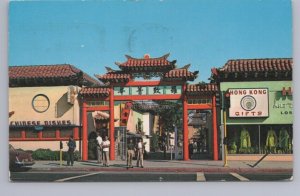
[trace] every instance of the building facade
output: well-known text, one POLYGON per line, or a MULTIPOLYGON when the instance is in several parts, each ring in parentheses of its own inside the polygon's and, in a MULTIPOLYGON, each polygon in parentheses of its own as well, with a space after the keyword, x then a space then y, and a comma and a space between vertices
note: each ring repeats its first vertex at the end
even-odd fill
MULTIPOLYGON (((10 114, 9 123, 9 142, 16 148, 20 148, 26 150, 35 150, 41 148, 45 149, 60 150, 60 141, 66 141, 72 134, 79 147, 81 122, 80 119, 80 109, 77 97, 78 93, 83 85, 99 85, 99 82, 93 79, 72 65, 42 65, 40 66, 15 66, 9 67, 9 110, 10 114)), ((66 143, 64 142, 64 150, 68 149, 66 143)))
POLYGON ((221 68, 212 70, 214 80, 219 84, 221 93, 223 96, 223 109, 220 114, 222 118, 221 124, 226 126, 226 136, 228 139, 228 159, 233 160, 250 159, 257 160, 262 154, 271 153, 266 159, 273 160, 292 160, 293 146, 293 107, 292 84, 292 59, 240 59, 236 60, 230 60, 221 68))

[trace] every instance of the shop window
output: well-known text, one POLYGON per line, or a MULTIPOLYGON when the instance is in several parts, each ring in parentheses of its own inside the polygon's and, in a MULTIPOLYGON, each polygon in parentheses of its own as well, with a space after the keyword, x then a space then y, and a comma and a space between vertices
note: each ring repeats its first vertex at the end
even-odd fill
POLYGON ((72 136, 73 134, 73 129, 61 129, 60 133, 60 137, 63 138, 69 138, 71 134, 72 136))
POLYGON ((21 138, 21 134, 22 130, 9 130, 9 138, 21 138))
POLYGON ((55 138, 56 136, 56 130, 52 129, 46 129, 42 131, 42 137, 45 138, 55 138))
POLYGON ((272 154, 289 154, 293 152, 292 144, 292 140, 293 136, 292 131, 292 126, 256 125, 249 125, 245 126, 239 125, 227 125, 228 147, 228 154, 264 154, 268 152, 272 154))

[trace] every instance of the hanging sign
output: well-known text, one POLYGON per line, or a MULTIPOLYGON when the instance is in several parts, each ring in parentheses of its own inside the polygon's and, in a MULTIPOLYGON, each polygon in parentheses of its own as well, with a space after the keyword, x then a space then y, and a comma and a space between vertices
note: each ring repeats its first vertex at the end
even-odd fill
POLYGON ((257 88, 253 89, 227 89, 230 94, 230 100, 229 117, 268 117, 269 115, 269 100, 268 95, 269 93, 267 88, 257 88))

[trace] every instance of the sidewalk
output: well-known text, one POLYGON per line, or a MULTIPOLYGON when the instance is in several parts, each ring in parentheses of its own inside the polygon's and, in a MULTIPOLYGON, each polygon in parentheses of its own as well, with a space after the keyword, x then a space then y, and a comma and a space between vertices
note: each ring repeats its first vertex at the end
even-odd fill
MULTIPOLYGON (((82 171, 99 171, 122 172, 126 172, 130 171, 139 172, 210 172, 214 173, 221 172, 226 172, 253 173, 267 172, 276 173, 291 173, 293 170, 293 162, 289 162, 287 161, 283 162, 275 161, 263 161, 256 166, 252 167, 255 163, 254 161, 228 161, 228 166, 223 168, 223 161, 201 160, 191 160, 187 161, 177 160, 144 160, 144 168, 138 168, 136 167, 127 169, 126 165, 126 161, 110 161, 110 167, 104 167, 96 162, 97 161, 91 160, 93 161, 75 161, 73 166, 67 166, 65 160, 61 166, 59 161, 37 161, 32 167, 31 171, 59 171, 63 172, 82 171)), ((136 162, 134 159, 134 165, 136 162)))

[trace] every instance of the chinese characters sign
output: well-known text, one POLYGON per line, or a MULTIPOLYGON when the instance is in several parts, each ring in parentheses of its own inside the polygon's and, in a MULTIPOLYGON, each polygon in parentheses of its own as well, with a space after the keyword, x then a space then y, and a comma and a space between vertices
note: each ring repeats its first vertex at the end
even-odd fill
POLYGON ((268 95, 269 93, 267 88, 259 88, 255 89, 229 89, 228 91, 230 94, 230 103, 231 107, 229 109, 229 117, 268 117, 269 115, 269 104, 268 95))
POLYGON ((139 86, 135 87, 114 87, 114 94, 115 96, 130 95, 156 95, 177 94, 181 94, 182 92, 181 86, 139 86))

